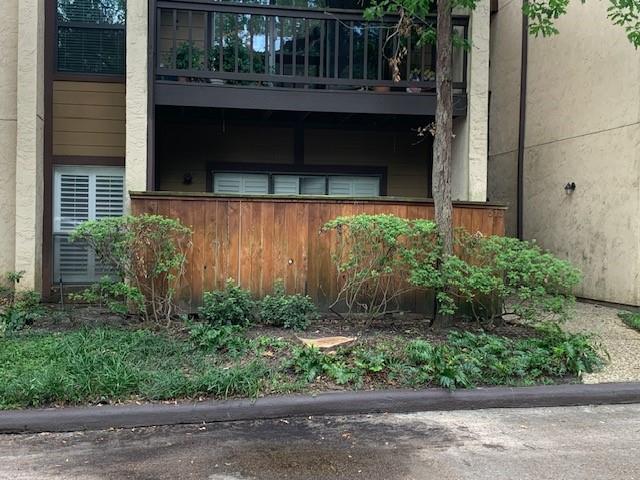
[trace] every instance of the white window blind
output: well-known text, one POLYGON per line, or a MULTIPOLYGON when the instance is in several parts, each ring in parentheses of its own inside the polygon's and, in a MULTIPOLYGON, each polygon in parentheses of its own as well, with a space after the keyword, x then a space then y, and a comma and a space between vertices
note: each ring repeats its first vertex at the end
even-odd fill
POLYGON ((53 233, 54 237, 54 283, 61 279, 65 283, 92 283, 109 273, 109 268, 96 261, 95 256, 85 243, 79 242, 69 243, 68 234, 83 221, 123 215, 124 209, 124 169, 119 167, 99 167, 61 166, 55 168, 54 179, 53 233))
POLYGON ((379 185, 379 179, 375 177, 338 176, 330 176, 328 180, 329 195, 344 196, 359 196, 363 197, 370 196, 380 196, 379 185))
POLYGON ((221 172, 214 174, 214 193, 220 193, 243 194, 269 194, 269 176, 266 174, 254 174, 232 173, 221 172))

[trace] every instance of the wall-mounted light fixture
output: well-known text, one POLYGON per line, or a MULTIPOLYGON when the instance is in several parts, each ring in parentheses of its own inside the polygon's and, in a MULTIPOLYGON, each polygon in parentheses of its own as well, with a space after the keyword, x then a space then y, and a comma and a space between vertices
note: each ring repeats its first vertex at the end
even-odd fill
POLYGON ((183 184, 186 185, 191 185, 193 180, 192 174, 190 173, 185 173, 183 177, 183 184))
POLYGON ((567 195, 571 194, 575 191, 576 187, 576 186, 575 182, 568 182, 564 187, 565 192, 567 195))

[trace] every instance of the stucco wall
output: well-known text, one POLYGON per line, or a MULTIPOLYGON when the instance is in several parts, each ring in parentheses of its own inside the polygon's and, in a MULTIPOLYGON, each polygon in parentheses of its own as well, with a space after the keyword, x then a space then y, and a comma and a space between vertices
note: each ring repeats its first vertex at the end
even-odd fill
MULTIPOLYGON (((589 298, 636 305, 640 304, 640 91, 640 56, 628 42, 621 28, 612 25, 606 17, 606 4, 595 2, 571 4, 567 14, 556 23, 561 34, 552 38, 531 38, 529 47, 527 112, 524 166, 524 238, 536 238, 542 246, 571 261, 583 271, 584 281, 576 294, 589 298), (568 182, 576 182, 576 191, 568 196, 562 187, 568 182)), ((491 74, 492 97, 491 116, 490 198, 497 201, 508 200, 515 207, 515 180, 517 137, 518 81, 515 76, 519 70, 519 37, 519 4, 514 1, 494 16, 492 36, 501 46, 493 52, 491 74)))
POLYGON ((0 274, 14 269, 15 255, 15 179, 16 157, 17 107, 16 97, 17 87, 17 56, 18 34, 18 0, 6 0, 3 4, 3 13, 0 19, 0 172, 0 226, 0 274))
POLYGON ((24 277, 20 284, 21 288, 33 288, 39 291, 41 287, 43 203, 43 157, 44 149, 43 140, 44 118, 44 0, 20 0, 18 8, 17 85, 17 124, 15 189, 16 195, 15 230, 15 271, 25 271, 24 277))
MULTIPOLYGON (((128 2, 127 9, 126 36, 126 140, 125 156, 126 160, 126 187, 128 191, 143 191, 147 189, 147 162, 149 101, 148 94, 148 1, 143 1, 128 2)), ((127 194, 127 203, 129 198, 127 194)))
POLYGON ((454 134, 452 158, 452 194, 454 199, 460 200, 483 201, 487 200, 487 156, 489 69, 490 29, 490 0, 480 0, 470 18, 470 33, 471 47, 468 57, 467 67, 468 77, 467 81, 468 103, 467 117, 454 120, 454 134))

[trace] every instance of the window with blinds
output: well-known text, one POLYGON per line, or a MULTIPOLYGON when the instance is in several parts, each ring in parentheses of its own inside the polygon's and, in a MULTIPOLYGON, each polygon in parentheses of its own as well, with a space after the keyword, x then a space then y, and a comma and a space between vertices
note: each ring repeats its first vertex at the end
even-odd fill
POLYGON ((234 172, 213 172, 213 193, 232 194, 265 194, 288 195, 322 195, 364 197, 380 196, 380 177, 375 176, 319 175, 275 174, 266 173, 262 174, 234 172))
POLYGON ((110 269, 96 260, 94 253, 82 242, 69 242, 69 233, 83 221, 118 216, 124 214, 124 169, 119 167, 99 167, 61 166, 54 170, 53 240, 54 282, 83 284, 98 281, 102 276, 110 274, 110 269))
POLYGON ((57 0, 57 68, 58 72, 98 74, 114 74, 121 75, 125 73, 125 16, 126 10, 125 0, 57 0))

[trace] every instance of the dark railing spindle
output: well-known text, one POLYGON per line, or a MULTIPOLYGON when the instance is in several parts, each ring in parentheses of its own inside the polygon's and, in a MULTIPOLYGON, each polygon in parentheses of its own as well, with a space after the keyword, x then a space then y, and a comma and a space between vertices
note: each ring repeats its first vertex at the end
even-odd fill
POLYGON ((219 55, 219 71, 222 72, 224 71, 224 65, 223 61, 224 53, 224 12, 218 15, 220 19, 220 26, 219 30, 220 34, 219 55))
POLYGON ((297 43, 298 23, 297 19, 293 18, 291 19, 292 29, 292 68, 291 75, 295 76, 297 68, 297 43))
POLYGON ((305 37, 304 58, 304 76, 308 78, 309 72, 309 19, 304 19, 305 31, 305 37))
POLYGON ((406 64, 406 80, 411 80, 411 56, 412 52, 411 49, 412 41, 411 34, 410 32, 407 38, 407 43, 406 64))
POLYGON ((382 76, 383 54, 383 42, 382 38, 383 32, 383 27, 380 23, 378 26, 378 51, 377 70, 378 68, 377 75, 377 79, 382 81, 382 76))
POLYGON ((172 68, 177 70, 177 10, 173 8, 172 17, 172 68))
POLYGON ((339 20, 335 20, 334 24, 335 28, 334 41, 334 78, 338 78, 339 74, 338 75, 339 69, 339 35, 340 25, 339 20))
POLYGON ((280 17, 280 72, 280 76, 284 75, 284 51, 285 37, 284 18, 280 17))
POLYGON ((193 58, 193 36, 192 34, 193 30, 193 26, 192 21, 193 13, 191 9, 188 12, 188 70, 192 70, 193 68, 192 62, 193 58))
POLYGON ((348 59, 349 57, 348 71, 349 79, 353 79, 353 69, 354 51, 353 47, 354 39, 353 40, 354 24, 352 20, 349 24, 349 52, 348 59))
POLYGON ((319 77, 324 77, 324 64, 325 30, 325 21, 321 19, 320 28, 320 41, 319 64, 319 77))
POLYGON ((368 32, 369 32, 368 28, 368 24, 365 23, 364 32, 364 36, 363 59, 363 79, 368 79, 368 32))
POLYGON ((204 51, 205 58, 204 59, 204 70, 209 71, 213 67, 210 65, 209 56, 210 49, 212 48, 211 33, 211 21, 210 12, 204 12, 204 42, 205 46, 204 51))
POLYGON ((233 16, 234 20, 235 33, 234 38, 235 38, 234 47, 234 71, 237 73, 239 70, 239 59, 240 27, 240 23, 238 19, 238 13, 233 16))
POLYGON ((249 73, 253 73, 254 69, 253 64, 253 53, 254 55, 253 48, 253 16, 249 16, 248 19, 249 46, 249 73))

